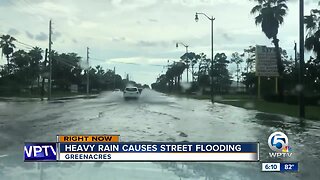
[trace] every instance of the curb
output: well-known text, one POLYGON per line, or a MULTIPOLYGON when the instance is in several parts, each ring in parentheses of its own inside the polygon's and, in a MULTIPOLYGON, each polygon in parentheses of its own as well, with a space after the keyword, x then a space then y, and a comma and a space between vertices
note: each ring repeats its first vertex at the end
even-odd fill
POLYGON ((65 100, 80 99, 91 99, 95 98, 100 94, 96 94, 94 95, 84 95, 74 96, 66 97, 54 98, 51 100, 65 100))
MULTIPOLYGON (((0 101, 9 102, 7 101, 14 102, 32 102, 41 101, 41 99, 39 98, 29 98, 13 97, 0 97, 0 101)), ((96 94, 92 95, 83 95, 73 96, 65 97, 53 98, 49 101, 61 100, 65 100, 80 99, 92 99, 98 97, 99 94, 96 94)), ((43 101, 48 101, 48 100, 47 96, 43 101)))

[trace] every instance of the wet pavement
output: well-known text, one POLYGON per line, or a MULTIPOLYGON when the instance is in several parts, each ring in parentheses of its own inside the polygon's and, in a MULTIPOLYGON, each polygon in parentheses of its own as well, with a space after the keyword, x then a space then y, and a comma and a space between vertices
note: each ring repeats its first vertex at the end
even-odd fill
POLYGON ((150 90, 144 90, 139 101, 124 101, 120 92, 102 94, 94 99, 84 99, 58 100, 50 102, 0 102, 0 180, 27 180, 32 179, 49 180, 66 179, 70 180, 77 179, 83 180, 92 179, 96 180, 103 179, 170 179, 174 180, 185 179, 294 179, 317 179, 320 175, 319 169, 320 165, 320 123, 316 121, 304 120, 278 115, 268 114, 217 103, 213 105, 209 101, 172 97, 167 96, 150 90), (151 141, 168 142, 193 141, 260 142, 260 158, 262 162, 278 162, 282 159, 271 159, 267 153, 271 152, 267 144, 268 136, 275 131, 285 132, 289 139, 289 143, 293 151, 293 157, 281 160, 289 162, 299 162, 299 173, 279 173, 261 172, 261 162, 195 163, 117 163, 23 163, 23 142, 28 141, 36 141, 40 142, 55 141, 57 134, 120 134, 120 141, 151 141))

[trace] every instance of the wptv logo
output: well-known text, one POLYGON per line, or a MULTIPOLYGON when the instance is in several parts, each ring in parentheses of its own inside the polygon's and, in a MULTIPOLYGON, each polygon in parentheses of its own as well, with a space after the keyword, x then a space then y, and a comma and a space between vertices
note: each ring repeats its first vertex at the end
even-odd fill
POLYGON ((268 144, 271 150, 275 151, 270 153, 269 154, 270 157, 279 158, 283 157, 283 158, 287 157, 291 157, 293 153, 291 152, 292 150, 290 146, 289 145, 288 138, 284 133, 280 132, 275 132, 271 134, 268 139, 268 144))
POLYGON ((24 160, 27 161, 33 161, 37 160, 42 161, 56 161, 57 151, 56 143, 43 143, 39 142, 41 143, 25 143, 24 148, 24 160))

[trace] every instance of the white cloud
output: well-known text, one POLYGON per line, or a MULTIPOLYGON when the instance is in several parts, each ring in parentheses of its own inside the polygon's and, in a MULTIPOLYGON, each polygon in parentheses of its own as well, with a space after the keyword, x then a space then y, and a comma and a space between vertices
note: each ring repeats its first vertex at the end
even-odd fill
MULTIPOLYGON (((87 0, 68 1, 64 0, 15 0, 0 6, 0 33, 4 33, 12 29, 22 32, 14 35, 19 41, 45 48, 49 45, 44 35, 48 35, 48 29, 49 19, 52 19, 55 35, 53 49, 62 52, 77 52, 81 57, 86 57, 86 47, 90 47, 90 54, 91 58, 108 59, 108 63, 101 61, 92 61, 92 65, 102 63, 107 67, 114 65, 119 66, 118 71, 122 75, 130 71, 138 81, 152 83, 150 76, 141 75, 146 72, 158 75, 162 69, 149 64, 166 64, 167 60, 178 59, 186 50, 182 47, 176 49, 175 42, 181 41, 189 45, 189 50, 199 53, 204 52, 211 58, 210 22, 203 16, 199 17, 199 22, 194 21, 195 12, 203 12, 215 17, 214 26, 214 52, 223 52, 229 54, 235 51, 241 51, 249 45, 261 44, 272 45, 262 32, 260 26, 254 25, 254 16, 249 13, 254 4, 254 1, 244 0, 97 0, 93 1, 87 0), (116 64, 116 62, 141 63, 146 65, 139 66, 130 64, 116 64), (38 41, 29 35, 36 37, 40 35, 43 41, 38 41), (114 63, 110 64, 111 59, 114 63)), ((279 33, 280 45, 292 53, 293 41, 298 41, 298 0, 288 2, 289 10, 284 25, 280 27, 279 33)), ((317 0, 305 0, 305 14, 309 13, 311 8, 317 7, 317 0)))
POLYGON ((114 64, 118 63, 127 64, 132 64, 144 66, 154 65, 155 66, 166 66, 167 64, 167 60, 164 58, 157 58, 139 57, 130 57, 126 58, 114 58, 107 60, 106 61, 107 64, 114 64))

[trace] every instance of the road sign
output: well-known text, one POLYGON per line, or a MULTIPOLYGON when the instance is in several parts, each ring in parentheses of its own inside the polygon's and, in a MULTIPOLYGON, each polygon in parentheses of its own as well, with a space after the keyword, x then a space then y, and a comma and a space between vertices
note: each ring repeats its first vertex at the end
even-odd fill
POLYGON ((279 76, 277 64, 277 60, 276 55, 275 48, 271 47, 261 46, 256 45, 256 76, 276 77, 279 76))

